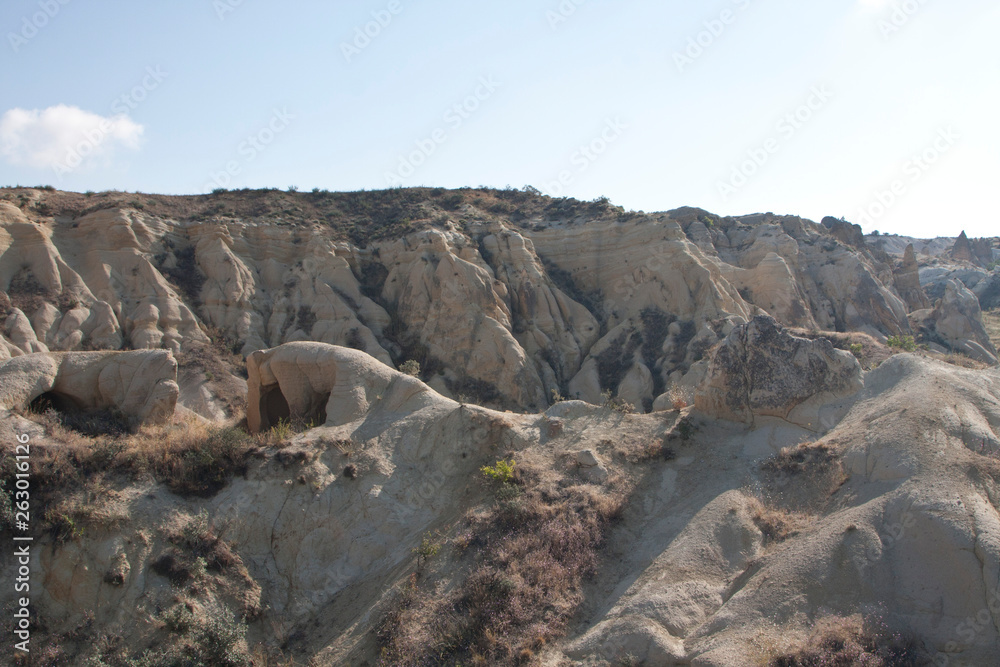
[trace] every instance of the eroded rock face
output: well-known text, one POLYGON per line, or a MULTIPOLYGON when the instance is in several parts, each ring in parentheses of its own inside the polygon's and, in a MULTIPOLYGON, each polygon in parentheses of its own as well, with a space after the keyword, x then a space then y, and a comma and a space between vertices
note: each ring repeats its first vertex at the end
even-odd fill
POLYGON ((912 313, 910 317, 914 326, 925 340, 941 344, 953 350, 990 364, 997 364, 997 353, 982 323, 982 316, 979 302, 975 294, 958 281, 950 279, 946 284, 944 294, 932 310, 926 309, 912 313))
POLYGON ((826 339, 811 340, 790 336, 769 316, 757 316, 749 323, 736 328, 723 342, 711 359, 706 378, 696 391, 695 404, 697 409, 714 417, 735 421, 750 421, 759 416, 779 417, 797 424, 817 429, 833 426, 821 406, 851 396, 862 388, 861 366, 852 354, 838 350, 826 339))
POLYGON ((365 414, 376 400, 383 400, 385 405, 406 406, 412 410, 418 406, 421 395, 429 395, 432 390, 417 379, 392 369, 366 354, 356 350, 315 342, 288 343, 277 348, 253 352, 247 359, 248 380, 247 419, 249 430, 254 433, 271 428, 281 419, 298 418, 317 425, 337 426, 345 424, 365 414))
POLYGON ((918 265, 915 256, 913 245, 909 243, 904 252, 904 256, 901 264, 894 274, 896 287, 901 297, 906 304, 909 311, 921 310, 930 307, 930 302, 921 285, 918 265))
POLYGON ((159 423, 167 421, 173 414, 179 392, 177 381, 177 364, 170 352, 165 350, 148 351, 43 353, 24 355, 0 363, 0 406, 6 409, 26 410, 35 399, 47 393, 61 409, 75 410, 116 409, 142 423, 159 423))
MULTIPOLYGON (((420 205, 429 222, 368 242, 350 242, 319 220, 204 214, 178 219, 122 205, 55 219, 0 203, 0 284, 11 304, 0 299, 0 358, 53 350, 157 348, 186 352, 213 339, 244 355, 292 342, 315 341, 362 350, 388 366, 418 360, 424 380, 449 395, 514 409, 543 410, 556 394, 598 402, 605 390, 646 410, 671 384, 695 385, 705 352, 740 324, 764 312, 786 326, 887 335, 909 333, 908 304, 895 293, 917 295, 904 272, 898 286, 887 257, 866 245, 854 227, 840 221, 823 226, 796 217, 765 214, 726 219, 689 207, 666 213, 623 215, 596 208, 562 214, 550 200, 529 201, 525 209, 498 214, 466 203, 461 209, 441 208, 430 195, 420 205)), ((307 195, 272 195, 294 212, 307 195)), ((198 203, 177 198, 184 208, 198 203)), ((39 202, 49 195, 32 190, 39 202)))

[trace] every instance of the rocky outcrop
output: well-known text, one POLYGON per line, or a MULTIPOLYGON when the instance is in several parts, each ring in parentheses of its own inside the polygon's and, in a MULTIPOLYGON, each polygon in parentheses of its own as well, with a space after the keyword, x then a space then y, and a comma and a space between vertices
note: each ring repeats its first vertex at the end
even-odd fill
POLYGON ((136 207, 131 200, 44 218, 46 198, 72 198, 70 193, 29 192, 33 207, 0 203, 0 286, 9 300, 0 299, 0 358, 51 350, 164 348, 184 353, 213 341, 243 355, 291 342, 314 341, 362 350, 388 366, 419 361, 422 379, 451 396, 463 396, 496 407, 543 410, 556 394, 598 402, 606 390, 647 410, 669 384, 694 385, 707 350, 755 314, 766 313, 785 325, 832 331, 861 331, 877 336, 908 334, 907 305, 897 294, 892 270, 847 223, 820 225, 796 217, 767 214, 728 218, 689 208, 647 215, 524 195, 518 208, 477 203, 492 191, 450 193, 466 203, 454 208, 429 191, 419 203, 420 224, 397 225, 391 234, 365 239, 366 224, 381 222, 376 206, 396 193, 337 194, 338 207, 308 216, 294 212, 332 200, 332 196, 263 192, 196 198, 158 198, 161 205, 136 207), (347 235, 333 223, 345 207, 363 204, 366 216, 347 235), (264 217, 253 212, 273 198, 282 215, 264 217), (175 215, 215 202, 200 214, 175 215))
POLYGON ((994 256, 993 245, 990 239, 980 238, 970 240, 963 231, 957 239, 950 252, 950 256, 952 260, 960 262, 967 262, 982 267, 986 267, 994 261, 994 256))
POLYGON ((909 311, 921 310, 930 307, 930 303, 920 283, 919 267, 916 260, 913 245, 909 244, 905 249, 902 262, 894 272, 895 285, 901 297, 906 304, 909 311))
POLYGON ((248 382, 247 421, 250 432, 256 433, 270 428, 282 420, 295 419, 318 426, 337 426, 348 423, 365 415, 377 400, 388 409, 417 409, 422 399, 434 393, 419 380, 382 364, 367 354, 356 350, 315 342, 287 343, 275 349, 255 351, 247 359, 248 382))
POLYGON ((696 392, 694 407, 705 414, 726 420, 752 422, 758 417, 773 416, 817 430, 831 427, 843 412, 843 406, 838 404, 858 391, 862 385, 862 371, 857 359, 849 353, 838 350, 826 339, 811 340, 793 337, 782 329, 772 317, 758 316, 748 323, 734 329, 712 356, 705 379, 696 392))
POLYGON ((963 230, 957 239, 950 253, 952 259, 956 261, 962 261, 974 263, 976 259, 973 253, 971 244, 964 230, 963 230))
POLYGON ((173 415, 179 392, 177 381, 177 364, 170 352, 165 350, 150 351, 41 353, 20 356, 0 363, 0 407, 10 410, 26 410, 35 400, 44 395, 58 411, 77 411, 115 409, 139 423, 163 423, 173 415))
POLYGON ((997 364, 997 351, 993 345, 983 325, 980 304, 975 294, 958 281, 947 281, 943 297, 937 301, 934 308, 917 311, 910 315, 912 324, 922 339, 932 343, 940 344, 951 350, 965 354, 975 359, 992 364, 997 364))

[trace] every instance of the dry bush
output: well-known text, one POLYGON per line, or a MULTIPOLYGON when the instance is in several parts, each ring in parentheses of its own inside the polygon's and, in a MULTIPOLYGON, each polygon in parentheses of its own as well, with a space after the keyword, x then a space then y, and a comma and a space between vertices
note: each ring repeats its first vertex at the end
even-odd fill
POLYGON ((691 403, 691 391, 678 385, 673 385, 667 393, 670 403, 674 410, 681 410, 692 404, 691 403))
POLYGON ((812 522, 812 517, 807 514, 790 510, 764 501, 758 498, 751 498, 750 506, 751 517, 764 536, 764 545, 782 542, 798 534, 812 522))
POLYGON ((833 618, 820 622, 805 645, 793 651, 774 657, 768 667, 847 667, 858 665, 869 667, 914 667, 925 664, 927 657, 918 641, 901 633, 889 631, 882 623, 872 622, 863 625, 851 619, 833 618))
POLYGON ((818 468, 827 466, 837 458, 837 450, 831 444, 820 442, 805 442, 793 447, 783 448, 778 454, 770 458, 762 465, 762 469, 769 472, 796 475, 812 471, 818 468))
MULTIPOLYGON (((233 476, 245 474, 254 456, 259 455, 259 440, 232 426, 213 426, 194 420, 158 426, 142 426, 135 433, 116 437, 88 437, 65 426, 52 410, 42 415, 30 415, 46 428, 46 437, 32 442, 31 473, 31 491, 34 511, 44 519, 42 527, 61 540, 74 538, 86 523, 110 525, 126 517, 118 507, 116 486, 151 477, 179 495, 187 497, 211 497, 224 487, 233 476)), ((3 465, 0 477, 5 489, 13 488, 13 469, 3 465)))
POLYGON ((979 370, 989 368, 990 364, 973 359, 962 353, 952 352, 939 358, 946 363, 968 369, 979 370))
POLYGON ((991 310, 984 310, 982 313, 982 320, 987 333, 995 348, 1000 349, 1000 309, 995 309, 991 310))
POLYGON ((379 665, 469 664, 478 665, 516 665, 530 661, 535 652, 564 633, 567 621, 582 600, 582 581, 595 572, 607 526, 619 516, 626 496, 623 490, 598 489, 590 485, 567 487, 554 492, 547 486, 545 493, 534 487, 534 474, 518 467, 518 493, 498 493, 498 500, 486 510, 471 516, 469 532, 462 535, 463 557, 472 561, 468 576, 450 593, 438 598, 419 588, 415 575, 400 593, 396 604, 380 622, 377 633, 382 648, 379 665))
POLYGON ((673 447, 670 446, 664 438, 659 440, 654 440, 644 444, 640 444, 625 453, 626 459, 629 463, 645 463, 658 460, 669 461, 676 459, 677 455, 673 447))

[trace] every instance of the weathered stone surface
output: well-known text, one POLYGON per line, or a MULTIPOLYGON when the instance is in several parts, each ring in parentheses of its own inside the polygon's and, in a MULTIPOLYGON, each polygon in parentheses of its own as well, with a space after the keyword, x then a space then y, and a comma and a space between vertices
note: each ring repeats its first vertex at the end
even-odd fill
POLYGON ((909 311, 914 311, 930 307, 930 303, 920 283, 919 269, 912 244, 908 244, 904 252, 904 256, 900 265, 894 273, 895 285, 901 297, 906 304, 909 311))
POLYGON ((249 429, 254 433, 270 428, 282 419, 297 418, 318 425, 335 426, 345 424, 366 414, 375 402, 382 401, 394 408, 416 409, 422 399, 437 395, 417 379, 386 366, 367 354, 356 350, 315 342, 289 343, 273 349, 255 351, 247 359, 248 380, 247 419, 249 429))
POLYGON ((41 353, 22 355, 0 363, 0 406, 7 409, 25 410, 41 394, 51 393, 62 409, 88 410, 114 408, 142 423, 159 423, 168 420, 173 414, 179 391, 177 383, 177 365, 171 353, 165 350, 149 351, 41 353))
POLYGON ((997 364, 997 351, 993 345, 983 325, 979 301, 974 293, 957 280, 948 280, 943 297, 937 301, 933 309, 926 309, 914 312, 910 316, 913 325, 923 339, 940 344, 984 362, 993 364, 997 364))
POLYGON ((850 396, 861 388, 861 367, 852 354, 835 349, 827 339, 810 340, 794 337, 787 333, 769 316, 757 316, 747 324, 734 329, 711 358, 706 378, 696 392, 695 405, 698 410, 715 417, 735 421, 751 421, 758 416, 773 416, 816 428, 821 427, 815 411, 796 409, 809 401, 816 406, 850 396))
POLYGON ((208 342, 207 333, 243 354, 307 340, 361 349, 389 366, 413 359, 422 363, 422 378, 449 395, 468 397, 496 407, 544 410, 556 393, 598 402, 605 390, 647 408, 669 383, 691 372, 707 351, 737 325, 764 311, 785 325, 839 331, 861 330, 875 336, 909 333, 906 303, 896 295, 891 267, 846 223, 819 225, 797 217, 762 214, 729 219, 691 208, 647 215, 543 216, 528 222, 515 214, 489 215, 470 207, 459 212, 441 209, 432 197, 422 204, 435 224, 362 243, 346 242, 318 220, 283 221, 268 217, 208 216, 180 220, 123 205, 80 214, 76 219, 39 218, 5 203, 0 214, 0 288, 36 288, 44 302, 15 298, 27 311, 5 310, 0 330, 0 358, 50 350, 157 348, 183 351, 208 342))

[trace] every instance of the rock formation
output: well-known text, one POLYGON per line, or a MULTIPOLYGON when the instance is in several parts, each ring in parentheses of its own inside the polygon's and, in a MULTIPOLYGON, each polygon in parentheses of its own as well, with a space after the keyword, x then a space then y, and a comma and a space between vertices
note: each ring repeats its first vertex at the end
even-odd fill
POLYGON ((829 429, 843 413, 844 406, 829 407, 861 390, 861 366, 852 354, 835 349, 827 339, 810 340, 794 337, 782 330, 775 320, 767 316, 757 316, 750 322, 734 329, 714 353, 709 364, 707 375, 694 397, 696 409, 715 418, 752 422, 756 417, 773 416, 817 430, 829 429))
MULTIPOLYGON (((850 222, 760 214, 725 218, 694 207, 649 215, 518 191, 409 189, 354 193, 252 191, 180 198, 112 193, 95 195, 0 188, 0 436, 8 448, 22 432, 31 440, 34 547, 31 551, 33 639, 49 664, 151 664, 183 661, 248 665, 250 648, 283 664, 633 664, 727 666, 772 664, 832 626, 844 644, 867 623, 912 637, 916 663, 985 665, 996 661, 1000 588, 1000 370, 959 368, 918 353, 892 355, 885 337, 915 334, 930 346, 997 362, 980 315, 998 283, 982 261, 986 243, 964 241, 979 266, 946 258, 942 239, 919 247, 892 237, 874 248, 850 222), (73 434, 32 413, 44 403, 64 411, 114 409, 151 426, 121 439, 73 434), (865 366, 830 342, 879 351, 865 366), (218 374, 225 374, 235 409, 220 411, 218 374), (213 483, 196 493, 178 482, 202 477, 213 483), (180 396, 202 416, 174 410, 180 396)), ((0 465, 0 534, 14 533, 11 467, 0 465)), ((9 550, 0 550, 0 579, 13 582, 21 565, 9 550)), ((0 608, 17 606, 9 586, 0 591, 0 608)), ((0 662, 14 662, 9 643, 0 645, 0 662)))
POLYGON ((894 273, 896 287, 901 297, 906 304, 909 311, 921 310, 930 307, 930 303, 920 283, 919 267, 916 260, 913 245, 909 244, 905 249, 903 258, 901 263, 894 273))
POLYGON ((950 254, 951 260, 962 262, 967 262, 981 267, 985 267, 991 264, 994 260, 993 244, 990 239, 979 238, 970 240, 963 231, 956 240, 954 245, 951 250, 950 254))
POLYGON ((247 421, 251 434, 274 427, 280 420, 297 419, 318 426, 337 426, 348 423, 365 415, 377 400, 394 409, 417 410, 420 395, 431 391, 422 382, 383 364, 363 352, 322 343, 300 342, 286 344, 274 349, 254 351, 247 359, 248 380, 247 421))
POLYGON ((987 363, 997 364, 997 352, 983 325, 979 302, 975 294, 958 281, 947 281, 944 296, 937 301, 934 308, 914 312, 910 314, 911 321, 922 337, 931 342, 941 344, 947 348, 987 363))
POLYGON ((647 410, 670 383, 695 384, 705 352, 737 325, 764 311, 785 325, 887 336, 908 333, 907 306, 897 295, 891 269, 844 222, 828 227, 790 216, 761 215, 725 218, 688 208, 657 214, 628 214, 606 204, 562 202, 529 194, 480 190, 443 195, 427 188, 399 192, 314 195, 262 191, 191 198, 151 197, 139 208, 131 197, 102 196, 97 204, 80 195, 23 190, 0 203, 0 290, 0 357, 52 350, 162 348, 184 352, 214 341, 243 354, 308 339, 362 350, 388 365, 419 361, 422 379, 452 396, 464 396, 499 407, 543 409, 555 394, 595 401, 607 390, 647 410), (415 222, 378 234, 365 231, 383 220, 365 212, 346 232, 340 222, 352 210, 370 211, 399 199, 415 222))
POLYGON ((39 397, 45 396, 57 410, 76 411, 115 409, 139 423, 157 423, 167 421, 173 414, 179 391, 177 383, 177 363, 168 350, 149 350, 126 352, 89 352, 39 353, 23 355, 0 362, 0 409, 24 411, 39 397))

